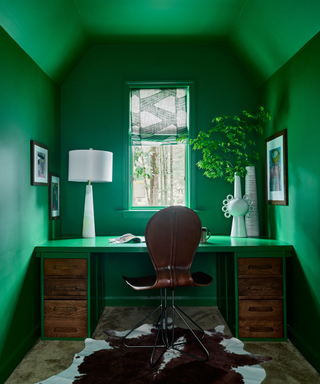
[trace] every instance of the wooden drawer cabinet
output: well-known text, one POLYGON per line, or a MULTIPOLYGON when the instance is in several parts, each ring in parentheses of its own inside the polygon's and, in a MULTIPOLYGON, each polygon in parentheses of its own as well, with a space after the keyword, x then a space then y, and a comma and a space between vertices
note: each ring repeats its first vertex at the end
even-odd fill
POLYGON ((71 338, 83 338, 87 337, 87 259, 50 259, 48 258, 44 260, 44 337, 71 338))
POLYGON ((283 281, 282 258, 238 258, 238 309, 239 321, 238 326, 240 338, 284 338, 283 309, 283 281))

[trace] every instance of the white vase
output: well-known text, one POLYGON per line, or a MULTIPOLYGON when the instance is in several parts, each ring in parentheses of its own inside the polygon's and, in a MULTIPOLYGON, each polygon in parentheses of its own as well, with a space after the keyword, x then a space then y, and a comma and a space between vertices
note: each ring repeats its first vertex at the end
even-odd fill
POLYGON ((253 203, 253 210, 250 217, 246 216, 245 220, 247 235, 249 237, 260 237, 259 223, 258 202, 257 192, 256 179, 255 166, 249 166, 245 169, 247 169, 247 174, 245 178, 245 192, 248 197, 253 203))
POLYGON ((230 195, 223 201, 223 205, 222 210, 226 218, 233 216, 231 232, 231 237, 247 237, 247 233, 245 223, 245 216, 251 216, 253 209, 253 203, 246 194, 242 199, 241 184, 241 177, 235 174, 234 181, 234 196, 230 195))

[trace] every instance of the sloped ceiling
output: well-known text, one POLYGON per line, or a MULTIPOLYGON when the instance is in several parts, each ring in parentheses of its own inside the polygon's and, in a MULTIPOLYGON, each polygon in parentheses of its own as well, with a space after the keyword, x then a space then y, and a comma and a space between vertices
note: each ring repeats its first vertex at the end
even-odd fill
POLYGON ((247 0, 230 30, 228 42, 233 51, 244 60, 257 84, 261 84, 280 68, 311 39, 320 31, 320 0, 247 0))
POLYGON ((189 43, 200 44, 221 41, 228 45, 243 62, 258 85, 265 81, 287 61, 320 30, 320 0, 158 0, 0 0, 0 24, 7 32, 50 78, 60 85, 91 44, 134 44, 189 43))

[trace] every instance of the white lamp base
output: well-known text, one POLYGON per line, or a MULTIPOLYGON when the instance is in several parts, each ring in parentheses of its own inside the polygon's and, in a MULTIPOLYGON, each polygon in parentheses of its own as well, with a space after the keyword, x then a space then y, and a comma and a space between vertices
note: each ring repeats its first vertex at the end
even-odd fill
POLYGON ((92 185, 86 185, 85 205, 84 208, 83 226, 82 235, 85 238, 94 238, 95 236, 95 228, 94 215, 93 198, 93 194, 92 185))

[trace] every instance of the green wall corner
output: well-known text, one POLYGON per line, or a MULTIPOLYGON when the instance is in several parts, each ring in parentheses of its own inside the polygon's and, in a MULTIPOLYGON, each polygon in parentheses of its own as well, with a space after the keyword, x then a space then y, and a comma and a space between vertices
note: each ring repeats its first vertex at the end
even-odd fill
POLYGON ((319 98, 320 80, 319 74, 320 58, 320 32, 274 75, 267 81, 261 89, 261 94, 264 104, 271 112, 273 119, 268 127, 264 137, 268 137, 277 132, 287 128, 288 142, 288 162, 289 206, 264 206, 264 219, 265 229, 271 237, 288 242, 294 246, 295 252, 288 264, 288 318, 289 338, 312 364, 320 372, 320 358, 318 340, 315 336, 320 322, 320 236, 320 208, 319 204, 320 186, 319 171, 320 167, 319 144, 320 140, 319 121, 319 98))
POLYGON ((49 147, 50 153, 50 171, 60 173, 60 96, 59 87, 53 83, 11 38, 4 30, 0 27, 0 45, 1 51, 0 70, 1 93, 0 98, 0 175, 1 182, 0 197, 0 305, 1 309, 0 314, 0 382, 4 382, 7 377, 28 351, 40 335, 40 299, 39 264, 33 253, 34 246, 60 232, 60 221, 48 222, 48 187, 31 186, 30 165, 30 140, 35 140, 49 147))

